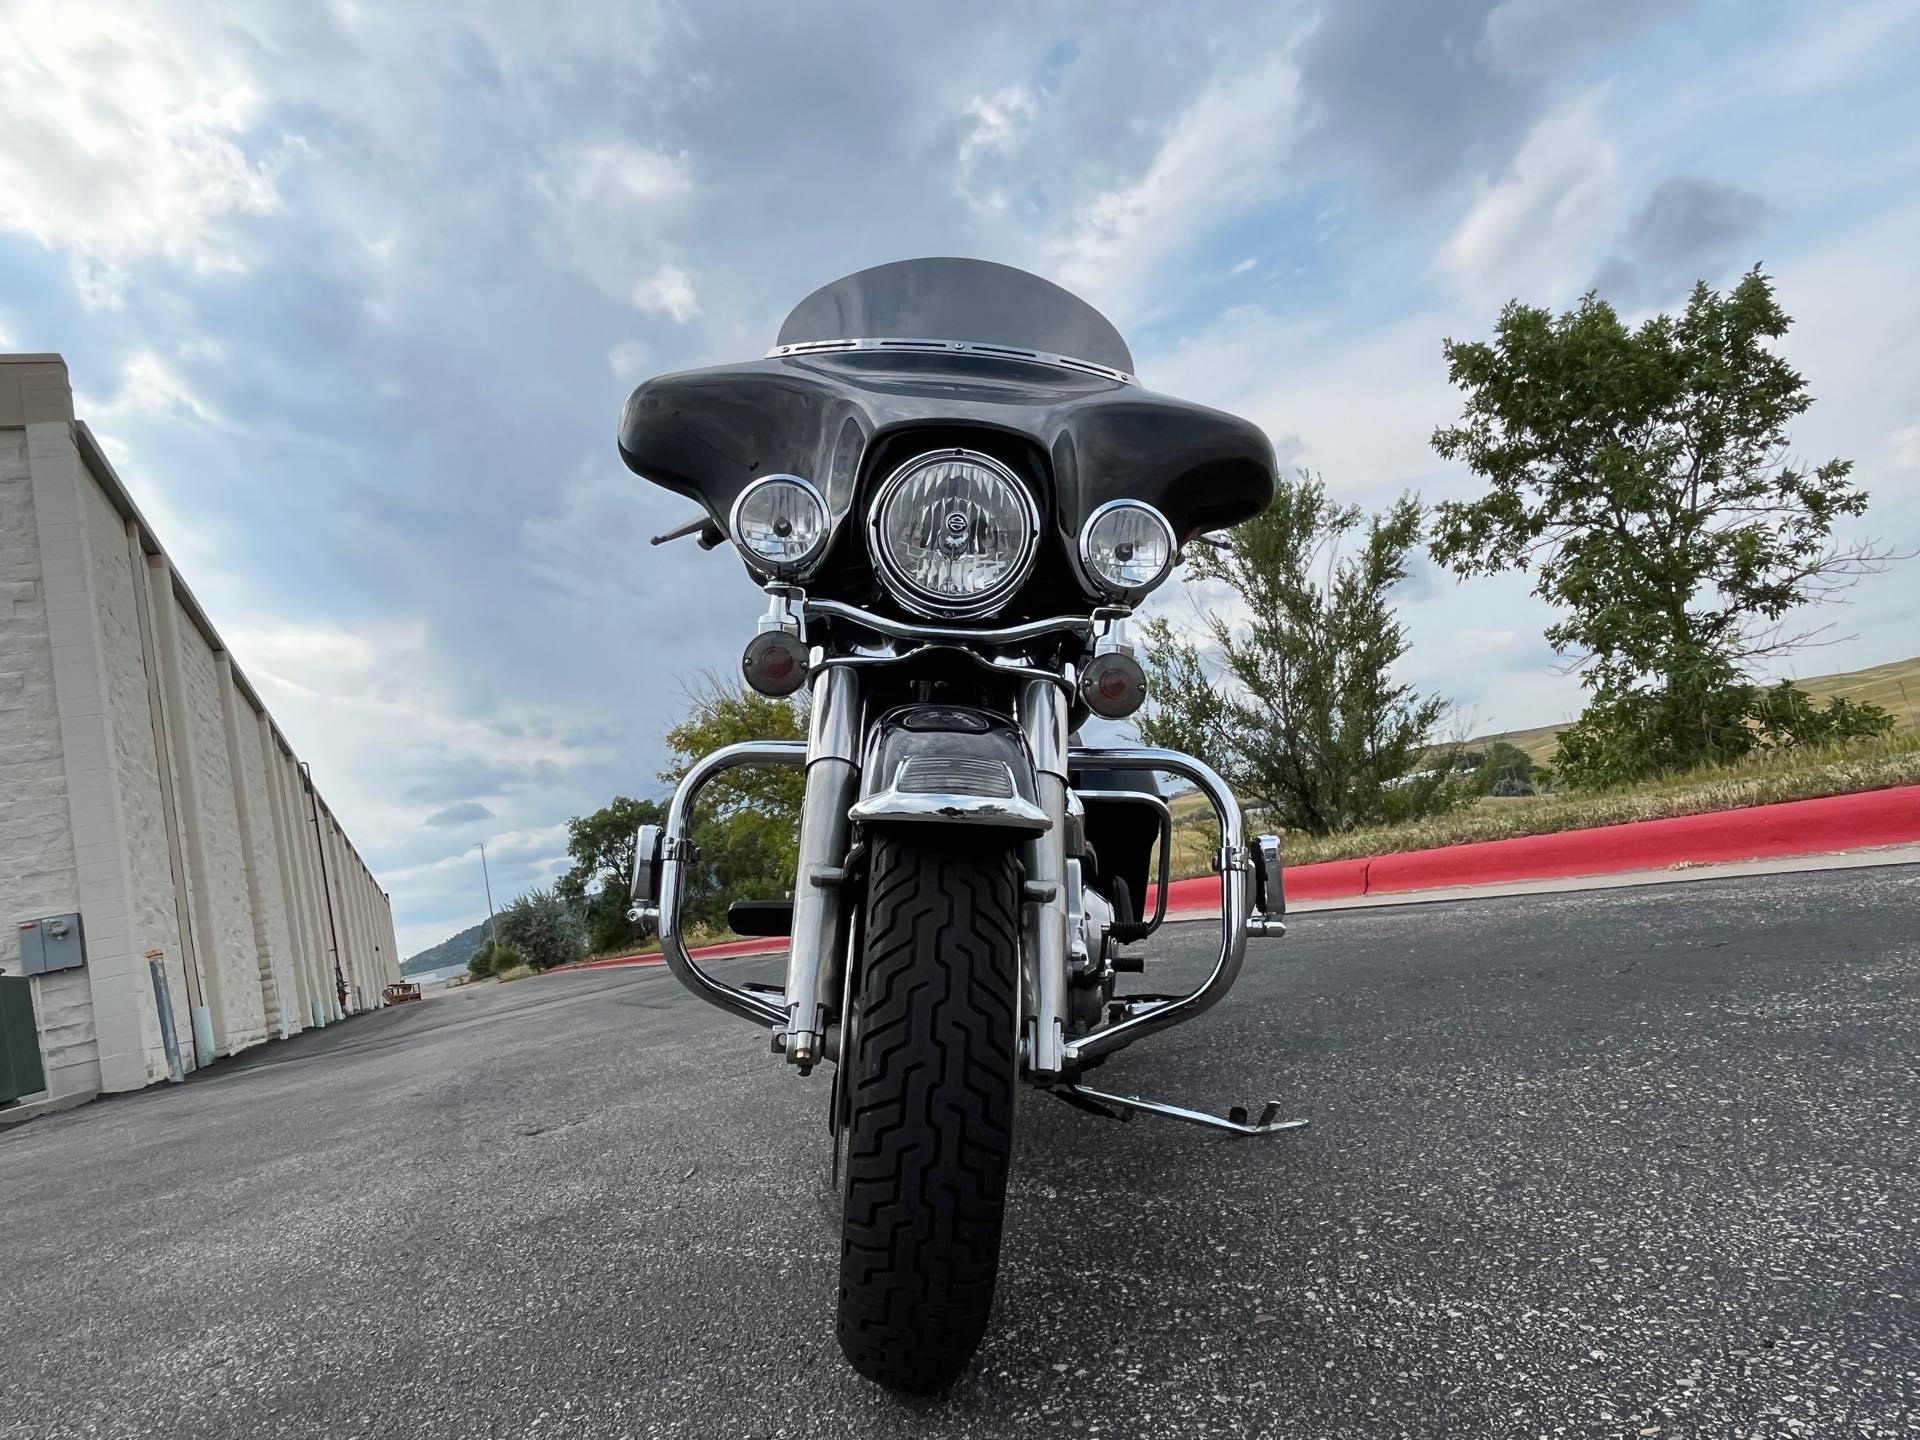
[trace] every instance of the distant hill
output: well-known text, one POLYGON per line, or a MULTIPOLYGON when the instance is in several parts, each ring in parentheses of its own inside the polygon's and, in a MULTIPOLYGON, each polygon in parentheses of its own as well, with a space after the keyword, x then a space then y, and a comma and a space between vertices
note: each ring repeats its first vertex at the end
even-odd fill
POLYGON ((483 920, 428 949, 407 958, 400 966, 402 976, 410 976, 455 966, 464 966, 481 943, 486 933, 488 922, 483 920))
MULTIPOLYGON (((1859 670, 1802 678, 1795 683, 1818 702, 1840 695, 1854 702, 1876 704, 1894 716, 1896 730, 1904 732, 1920 728, 1920 656, 1859 670)), ((1526 752, 1536 764, 1551 765, 1563 723, 1478 736, 1465 742, 1468 748, 1482 748, 1492 740, 1503 739, 1526 752)))

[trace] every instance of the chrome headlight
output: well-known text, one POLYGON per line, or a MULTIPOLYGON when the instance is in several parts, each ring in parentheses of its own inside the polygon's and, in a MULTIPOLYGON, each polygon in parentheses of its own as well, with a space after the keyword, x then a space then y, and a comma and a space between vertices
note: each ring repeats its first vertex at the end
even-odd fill
POLYGON ((1040 517, 1030 492, 1005 465, 986 455, 960 448, 923 454, 902 465, 880 486, 869 517, 873 551, 882 582, 905 608, 926 616, 964 617, 985 614, 1007 601, 1029 573, 1037 550, 1040 517))
POLYGON ((1084 524, 1079 539, 1080 559, 1089 579, 1112 598, 1130 603, 1139 599, 1164 580, 1171 568, 1178 547, 1170 522, 1155 508, 1139 501, 1115 500, 1098 507, 1084 524))
POLYGON ((800 476, 777 473, 754 480, 737 497, 730 516, 730 532, 754 569, 772 578, 789 579, 801 576, 824 552, 830 530, 828 506, 816 487, 800 476))

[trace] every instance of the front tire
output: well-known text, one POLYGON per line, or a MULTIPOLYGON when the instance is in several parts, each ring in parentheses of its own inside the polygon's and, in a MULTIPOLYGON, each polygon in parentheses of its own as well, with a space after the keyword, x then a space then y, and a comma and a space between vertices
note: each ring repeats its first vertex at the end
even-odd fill
POLYGON ((855 984, 848 1066, 848 1140, 837 1334, 844 1354, 858 1372, 891 1389, 922 1394, 945 1385, 965 1366, 985 1332, 993 1296, 1005 1202, 1017 1074, 1019 887, 1012 854, 998 837, 928 828, 877 834, 872 842, 864 952, 855 984))

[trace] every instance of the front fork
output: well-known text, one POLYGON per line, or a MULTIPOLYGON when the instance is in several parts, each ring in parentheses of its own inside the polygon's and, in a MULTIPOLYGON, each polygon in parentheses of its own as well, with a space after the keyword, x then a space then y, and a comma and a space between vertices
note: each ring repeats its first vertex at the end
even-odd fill
MULTIPOLYGON (((849 812, 859 791, 860 690, 855 669, 832 665, 819 671, 813 686, 791 939, 785 984, 786 1026, 782 1047, 788 1062, 805 1070, 822 1060, 835 998, 827 981, 844 977, 850 906, 844 866, 849 849, 849 812)), ((1025 1018, 1028 1069, 1037 1077, 1057 1076, 1065 1069, 1069 966, 1068 897, 1065 892, 1068 707, 1063 688, 1055 681, 1032 679, 1020 690, 1017 719, 1035 768, 1036 802, 1051 824, 1024 845, 1023 944, 1033 1013, 1025 1018)))
POLYGON ((1017 719, 1035 769, 1036 801, 1051 823, 1046 830, 1033 836, 1024 846, 1023 957, 1030 977, 1026 989, 1033 1001, 1033 1013, 1025 1018, 1028 1070, 1036 1077, 1058 1076, 1064 1069, 1068 1010, 1069 936, 1066 853, 1066 798, 1068 783, 1068 705, 1061 687, 1051 680, 1033 679, 1024 683, 1018 696, 1017 719))
POLYGON ((822 1059, 833 998, 822 984, 823 972, 845 958, 851 899, 847 892, 845 866, 850 844, 849 812, 857 798, 860 770, 860 688, 854 668, 831 665, 818 672, 813 685, 790 944, 785 989, 787 1009, 784 1051, 788 1062, 807 1070, 822 1059))

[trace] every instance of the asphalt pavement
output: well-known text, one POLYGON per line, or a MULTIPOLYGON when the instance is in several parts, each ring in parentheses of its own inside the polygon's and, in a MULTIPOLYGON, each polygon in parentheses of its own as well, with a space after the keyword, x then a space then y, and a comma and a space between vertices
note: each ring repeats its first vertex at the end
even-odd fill
MULTIPOLYGON (((0 1133, 0 1436, 1281 1436, 1871 1437, 1920 1435, 1920 865, 1301 915, 1286 941, 1255 943, 1241 987, 1210 1015, 1124 1053, 1096 1075, 1101 1087, 1220 1107, 1278 1098, 1313 1127, 1275 1139, 1238 1142, 1152 1118, 1118 1125, 1032 1093, 1023 1105, 996 1323, 972 1370, 943 1397, 903 1403, 847 1371, 832 1338, 838 1224, 826 1177, 826 1077, 786 1073, 758 1030, 693 1001, 657 968, 584 971, 453 991, 256 1051, 181 1086, 112 1099, 0 1133)), ((1202 964, 1209 928, 1183 924, 1142 947, 1183 974, 1202 964)))

